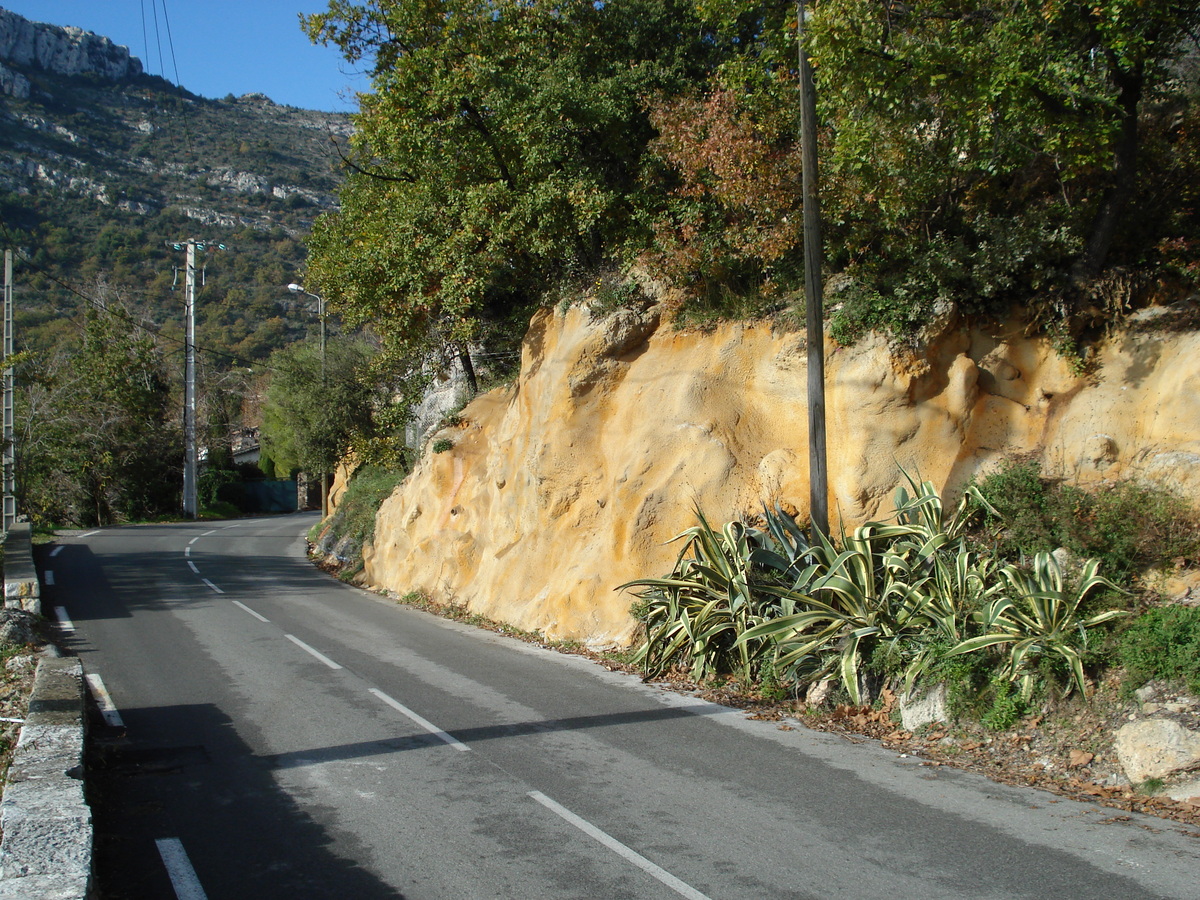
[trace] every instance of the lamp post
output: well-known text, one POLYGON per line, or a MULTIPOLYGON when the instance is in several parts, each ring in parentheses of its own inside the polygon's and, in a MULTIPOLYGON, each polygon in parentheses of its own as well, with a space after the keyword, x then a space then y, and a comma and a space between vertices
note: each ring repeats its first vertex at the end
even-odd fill
MULTIPOLYGON (((322 296, 306 291, 303 286, 297 283, 291 283, 286 286, 290 292, 307 296, 317 300, 320 323, 320 354, 322 391, 326 386, 326 323, 325 300, 322 296)), ((323 520, 328 516, 328 473, 322 470, 321 477, 321 507, 323 520)))

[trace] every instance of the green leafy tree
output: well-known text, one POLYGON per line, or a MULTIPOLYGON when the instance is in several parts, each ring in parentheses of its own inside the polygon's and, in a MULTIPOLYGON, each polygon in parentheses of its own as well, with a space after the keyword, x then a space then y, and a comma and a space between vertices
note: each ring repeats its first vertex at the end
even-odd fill
POLYGON ((167 514, 178 509, 182 467, 182 443, 175 420, 171 389, 162 354, 128 307, 110 296, 102 307, 88 309, 82 318, 76 346, 62 347, 18 373, 21 433, 17 437, 19 506, 36 522, 97 526, 167 514))
MULTIPOLYGON (((1106 297, 1105 270, 1168 261, 1177 272, 1197 272, 1195 90, 1180 64, 1194 48, 1200 4, 1127 0, 985 3, 978 0, 926 0, 906 4, 875 0, 816 0, 807 29, 816 74, 821 130, 822 201, 830 269, 852 275, 853 289, 837 299, 855 326, 917 327, 937 300, 952 300, 978 311, 1039 297, 1050 312, 1062 317, 1106 297)), ((744 267, 761 261, 766 279, 794 277, 779 261, 798 257, 798 235, 777 227, 794 202, 795 154, 786 137, 795 130, 797 52, 794 3, 695 0, 698 13, 715 36, 721 58, 695 99, 657 104, 657 159, 678 181, 659 178, 669 200, 657 252, 692 266, 693 276, 745 278, 744 267), (761 185, 755 196, 742 188, 753 177, 761 185)))
POLYGON ((969 0, 937 0, 905 7, 854 0, 827 0, 814 22, 814 50, 826 118, 835 135, 830 163, 833 209, 840 211, 844 260, 915 317, 938 297, 987 303, 1045 293, 1087 298, 1090 283, 1111 263, 1135 264, 1160 235, 1141 218, 1138 204, 1153 197, 1146 184, 1160 175, 1138 169, 1143 130, 1153 125, 1169 95, 1179 96, 1182 86, 1172 66, 1186 49, 1200 15, 1195 3, 1075 2, 1013 2, 997 8, 969 0))
POLYGON ((334 0, 326 13, 307 17, 306 28, 312 39, 336 44, 351 61, 370 58, 373 92, 362 96, 340 210, 318 219, 309 246, 308 277, 353 323, 374 322, 392 349, 442 343, 461 349, 480 334, 480 321, 541 293, 551 279, 595 266, 641 230, 638 196, 642 157, 653 130, 642 99, 655 92, 676 93, 704 72, 714 48, 680 0, 623 0, 619 3, 535 0, 424 0, 358 4, 334 0))
POLYGON ((375 381, 372 367, 373 349, 363 341, 340 337, 328 341, 324 361, 319 347, 306 341, 277 351, 270 358, 272 373, 262 408, 261 440, 263 448, 280 471, 302 470, 311 473, 329 473, 357 441, 367 441, 374 435, 373 412, 388 399, 385 388, 375 381))

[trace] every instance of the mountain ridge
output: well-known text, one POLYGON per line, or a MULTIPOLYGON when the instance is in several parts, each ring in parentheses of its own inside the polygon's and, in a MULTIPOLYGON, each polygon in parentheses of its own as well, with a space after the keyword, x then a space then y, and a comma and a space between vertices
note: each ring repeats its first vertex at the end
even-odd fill
MULTIPOLYGON (((104 79, 116 81, 143 74, 142 62, 132 55, 128 47, 117 44, 108 38, 80 28, 35 22, 0 7, 0 59, 21 68, 32 67, 58 75, 92 74, 104 79)), ((0 63, 0 93, 28 99, 32 84, 26 75, 0 63)))
POLYGON ((109 39, 80 29, 36 24, 0 8, 0 239, 20 251, 29 288, 18 301, 19 332, 36 347, 53 343, 37 329, 77 307, 83 287, 101 277, 168 329, 179 328, 180 305, 172 293, 180 263, 168 244, 191 238, 223 243, 235 250, 211 266, 198 295, 198 339, 208 346, 245 359, 258 359, 307 333, 311 317, 283 287, 301 278, 305 254, 303 240, 317 214, 336 208, 341 175, 337 147, 351 132, 350 116, 278 105, 260 93, 206 100, 145 71, 135 56, 109 39))

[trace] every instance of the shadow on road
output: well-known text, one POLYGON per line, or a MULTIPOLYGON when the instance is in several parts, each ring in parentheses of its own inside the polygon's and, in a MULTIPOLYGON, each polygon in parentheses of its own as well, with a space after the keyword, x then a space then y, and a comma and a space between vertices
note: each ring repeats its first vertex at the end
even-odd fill
POLYGON ((216 706, 204 704, 121 711, 131 735, 171 735, 170 742, 132 739, 100 723, 98 717, 92 724, 88 755, 88 789, 95 820, 95 872, 100 900, 159 900, 176 896, 154 841, 165 838, 179 838, 209 900, 252 898, 259 900, 307 898, 354 898, 358 900, 402 900, 402 896, 334 846, 334 837, 274 783, 272 762, 255 755, 238 737, 230 719, 216 706))

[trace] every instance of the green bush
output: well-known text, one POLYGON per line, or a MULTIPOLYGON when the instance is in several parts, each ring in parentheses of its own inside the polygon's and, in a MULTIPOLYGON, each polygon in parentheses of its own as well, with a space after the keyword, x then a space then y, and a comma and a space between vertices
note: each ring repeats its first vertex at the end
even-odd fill
POLYGON ((1161 487, 1127 480, 1091 492, 1041 476, 1037 463, 1016 461, 979 481, 978 490, 997 511, 984 517, 988 540, 999 556, 1011 559, 1027 558, 1062 547, 1081 557, 1099 558, 1107 577, 1125 581, 1151 566, 1172 566, 1179 558, 1191 563, 1200 559, 1200 521, 1185 501, 1161 487))
POLYGON ((990 704, 980 717, 981 724, 994 731, 1004 731, 1016 724, 1028 712, 1028 704, 1013 682, 1003 678, 993 678, 990 682, 990 704))
POLYGON ((1200 608, 1181 606, 1168 606, 1150 610, 1133 621, 1119 637, 1117 643, 1117 655, 1127 671, 1131 686, 1139 686, 1152 679, 1183 679, 1191 691, 1200 693, 1200 608))
POLYGON ((334 513, 320 530, 318 540, 314 541, 323 554, 335 553, 343 567, 356 571, 362 566, 362 546, 374 538, 378 510, 407 473, 376 466, 362 466, 355 473, 334 513))
POLYGON ((1090 496, 1080 529, 1084 551, 1102 560, 1109 575, 1116 577, 1133 574, 1149 566, 1171 566, 1178 560, 1194 563, 1200 560, 1200 524, 1194 511, 1179 497, 1160 487, 1136 482, 1123 482, 1090 496))

